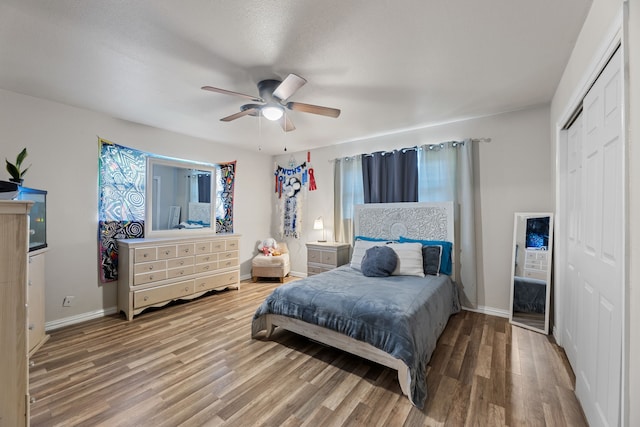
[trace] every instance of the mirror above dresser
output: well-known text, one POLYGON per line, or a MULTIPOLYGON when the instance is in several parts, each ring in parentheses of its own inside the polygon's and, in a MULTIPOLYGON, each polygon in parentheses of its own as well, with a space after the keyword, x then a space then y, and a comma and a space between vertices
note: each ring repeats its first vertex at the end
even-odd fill
POLYGON ((215 222, 216 166, 212 164, 197 163, 157 157, 149 157, 147 161, 147 185, 146 192, 147 204, 145 226, 145 236, 152 237, 206 233, 215 232, 215 222))

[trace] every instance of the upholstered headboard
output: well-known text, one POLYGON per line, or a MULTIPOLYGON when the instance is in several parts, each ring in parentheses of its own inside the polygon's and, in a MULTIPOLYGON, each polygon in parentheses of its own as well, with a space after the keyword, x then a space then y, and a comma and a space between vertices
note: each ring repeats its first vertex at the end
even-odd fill
POLYGON ((377 203, 356 205, 354 213, 354 227, 356 236, 364 236, 384 239, 395 240, 401 236, 413 239, 432 240, 445 240, 454 243, 454 217, 453 202, 434 202, 430 203, 377 203))

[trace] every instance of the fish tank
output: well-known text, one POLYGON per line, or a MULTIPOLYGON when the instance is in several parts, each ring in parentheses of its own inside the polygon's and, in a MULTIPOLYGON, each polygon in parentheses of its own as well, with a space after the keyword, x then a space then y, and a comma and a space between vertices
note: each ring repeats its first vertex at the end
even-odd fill
POLYGON ((0 199, 9 200, 26 200, 34 202, 29 215, 29 252, 39 250, 47 247, 46 224, 46 199, 47 191, 25 187, 13 182, 0 181, 0 199))

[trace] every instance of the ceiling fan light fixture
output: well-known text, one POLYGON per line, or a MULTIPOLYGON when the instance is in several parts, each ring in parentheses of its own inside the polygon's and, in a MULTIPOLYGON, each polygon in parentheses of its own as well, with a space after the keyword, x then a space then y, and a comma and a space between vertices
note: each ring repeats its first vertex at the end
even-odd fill
POLYGON ((261 110, 263 116, 267 119, 271 121, 275 121, 280 119, 283 116, 284 112, 282 108, 277 106, 269 105, 264 107, 261 110))

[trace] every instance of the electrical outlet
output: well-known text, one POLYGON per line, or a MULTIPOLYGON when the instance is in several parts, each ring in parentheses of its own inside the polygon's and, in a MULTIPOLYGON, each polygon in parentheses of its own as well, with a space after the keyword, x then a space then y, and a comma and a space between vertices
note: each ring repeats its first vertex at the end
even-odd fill
POLYGON ((72 305, 73 299, 74 301, 75 296, 65 296, 63 300, 63 307, 71 307, 72 305))

